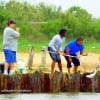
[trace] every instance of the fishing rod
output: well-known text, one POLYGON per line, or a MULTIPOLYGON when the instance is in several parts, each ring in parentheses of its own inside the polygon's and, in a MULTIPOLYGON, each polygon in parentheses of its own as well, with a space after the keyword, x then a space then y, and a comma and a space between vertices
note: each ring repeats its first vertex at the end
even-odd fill
MULTIPOLYGON (((95 68, 93 72, 85 76, 88 78, 91 78, 95 76, 97 72, 100 67, 100 64, 97 64, 99 65, 93 68, 95 68)), ((66 56, 75 58, 79 59, 79 56, 74 56, 68 55, 64 53, 63 52, 62 56, 66 56)), ((56 54, 58 53, 54 52, 42 49, 41 51, 43 51, 56 54)), ((99 56, 99 60, 100 62, 100 58, 99 56)))
MULTIPOLYGON (((62 55, 62 56, 66 56, 75 58, 79 58, 77 56, 73 56, 65 54, 64 52, 62 55)), ((41 51, 43 51, 56 54, 58 53, 54 52, 42 49, 41 51)))

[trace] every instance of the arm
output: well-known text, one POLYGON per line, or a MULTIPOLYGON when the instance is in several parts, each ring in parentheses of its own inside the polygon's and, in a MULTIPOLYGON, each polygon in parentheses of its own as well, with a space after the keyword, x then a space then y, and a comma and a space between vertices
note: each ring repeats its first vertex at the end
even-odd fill
POLYGON ((85 56, 89 55, 85 52, 81 51, 80 51, 80 55, 85 56))
MULTIPOLYGON (((66 55, 70 55, 70 49, 68 47, 66 50, 66 55)), ((72 62, 72 60, 71 56, 68 56, 69 61, 72 62)))
POLYGON ((19 29, 17 27, 16 30, 12 29, 11 32, 11 36, 14 38, 18 38, 20 36, 19 29))
POLYGON ((80 55, 85 56, 89 55, 85 52, 84 51, 84 45, 83 45, 80 51, 80 55))
POLYGON ((56 40, 56 36, 54 36, 50 42, 49 45, 56 53, 57 49, 55 47, 56 40))
POLYGON ((62 41, 61 47, 60 47, 59 51, 63 56, 64 53, 62 47, 63 42, 64 44, 65 38, 63 38, 62 41))
POLYGON ((19 29, 17 26, 16 31, 18 34, 18 38, 20 36, 19 29))

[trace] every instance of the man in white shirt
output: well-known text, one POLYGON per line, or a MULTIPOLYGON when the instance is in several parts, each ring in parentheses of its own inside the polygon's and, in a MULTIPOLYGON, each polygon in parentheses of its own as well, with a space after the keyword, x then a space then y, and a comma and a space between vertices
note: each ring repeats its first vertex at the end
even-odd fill
POLYGON ((51 69, 51 73, 53 76, 55 64, 58 63, 58 67, 61 73, 62 71, 62 66, 61 61, 60 54, 62 51, 62 47, 61 49, 62 44, 65 40, 65 38, 67 31, 66 29, 61 29, 59 32, 59 34, 55 35, 50 42, 48 48, 48 50, 52 60, 51 69))
POLYGON ((19 29, 20 28, 16 28, 16 30, 14 30, 15 24, 16 23, 12 20, 9 20, 7 24, 7 26, 4 30, 3 37, 3 49, 5 58, 4 73, 6 75, 8 75, 8 69, 10 66, 10 74, 13 74, 14 70, 14 65, 16 62, 16 55, 17 47, 18 37, 20 36, 19 29))

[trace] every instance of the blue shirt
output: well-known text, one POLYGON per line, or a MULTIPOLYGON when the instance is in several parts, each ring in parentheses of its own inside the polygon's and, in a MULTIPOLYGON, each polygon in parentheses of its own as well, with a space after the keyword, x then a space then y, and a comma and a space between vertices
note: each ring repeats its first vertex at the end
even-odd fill
POLYGON ((76 41, 77 40, 74 40, 70 42, 65 46, 64 50, 65 52, 67 48, 71 50, 69 51, 71 55, 72 53, 72 55, 77 53, 77 52, 85 50, 84 49, 84 45, 82 44, 83 45, 78 45, 76 41))

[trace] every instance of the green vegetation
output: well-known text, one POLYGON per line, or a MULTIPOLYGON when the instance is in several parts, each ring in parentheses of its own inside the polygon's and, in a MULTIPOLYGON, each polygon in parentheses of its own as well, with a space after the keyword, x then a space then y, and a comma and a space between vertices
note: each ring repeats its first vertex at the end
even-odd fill
POLYGON ((14 19, 16 22, 18 27, 20 27, 21 36, 19 40, 18 52, 28 52, 30 46, 34 46, 35 50, 36 51, 40 51, 42 47, 43 46, 47 46, 49 41, 55 33, 56 34, 62 28, 66 28, 68 31, 68 33, 66 37, 66 43, 70 40, 82 36, 85 40, 86 47, 86 51, 93 52, 99 52, 100 54, 100 18, 93 18, 86 10, 79 7, 74 6, 68 9, 67 11, 63 12, 62 12, 60 7, 57 8, 53 6, 48 6, 42 3, 41 3, 38 5, 31 5, 26 2, 21 3, 14 0, 9 1, 11 2, 6 3, 2 1, 0 1, 0 50, 2 50, 2 37, 3 31, 6 26, 8 19, 14 19))
POLYGON ((100 42, 94 42, 96 41, 92 42, 93 41, 85 43, 86 45, 86 51, 91 52, 100 53, 100 42))

